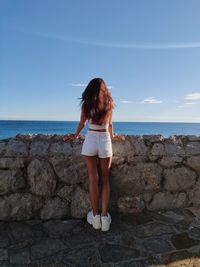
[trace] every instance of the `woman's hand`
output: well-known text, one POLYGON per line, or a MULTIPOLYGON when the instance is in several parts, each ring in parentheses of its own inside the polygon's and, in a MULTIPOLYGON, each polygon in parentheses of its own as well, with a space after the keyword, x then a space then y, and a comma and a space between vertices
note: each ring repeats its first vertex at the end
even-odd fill
POLYGON ((63 141, 75 139, 77 139, 81 136, 79 134, 75 134, 71 133, 73 134, 68 134, 64 135, 63 140, 63 141))
POLYGON ((125 141, 125 135, 120 135, 116 133, 117 134, 113 134, 112 139, 112 140, 117 141, 125 141))

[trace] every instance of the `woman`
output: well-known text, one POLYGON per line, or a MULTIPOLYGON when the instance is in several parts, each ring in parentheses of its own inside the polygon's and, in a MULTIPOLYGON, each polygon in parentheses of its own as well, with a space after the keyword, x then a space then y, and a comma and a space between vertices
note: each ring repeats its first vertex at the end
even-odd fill
POLYGON ((110 192, 109 177, 113 152, 112 151, 112 144, 111 139, 121 140, 120 136, 113 133, 112 116, 112 111, 115 105, 111 96, 103 79, 99 78, 95 78, 91 80, 82 94, 81 101, 81 118, 75 134, 68 134, 64 136, 64 140, 78 138, 80 132, 84 127, 87 119, 88 123, 89 129, 85 136, 85 140, 84 140, 81 153, 86 164, 89 177, 89 190, 92 209, 87 213, 87 221, 96 229, 101 229, 103 231, 107 231, 110 229, 111 217, 110 213, 107 211, 110 192), (98 183, 99 179, 97 167, 97 160, 99 157, 101 171, 102 195, 102 209, 101 216, 98 210, 98 202, 99 192, 98 183))

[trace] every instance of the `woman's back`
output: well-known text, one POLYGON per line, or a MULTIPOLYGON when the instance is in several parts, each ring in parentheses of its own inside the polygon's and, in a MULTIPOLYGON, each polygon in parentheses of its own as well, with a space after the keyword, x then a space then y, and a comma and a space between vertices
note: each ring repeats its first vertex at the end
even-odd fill
POLYGON ((88 127, 91 129, 108 129, 109 125, 109 122, 106 122, 101 125, 99 125, 91 122, 93 121, 90 119, 88 121, 88 127))

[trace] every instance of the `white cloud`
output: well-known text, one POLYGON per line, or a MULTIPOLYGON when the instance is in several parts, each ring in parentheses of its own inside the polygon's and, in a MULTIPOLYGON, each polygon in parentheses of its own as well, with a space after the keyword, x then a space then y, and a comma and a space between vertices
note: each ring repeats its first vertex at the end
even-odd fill
POLYGON ((88 84, 80 83, 72 83, 69 85, 76 87, 86 87, 87 85, 88 84))
POLYGON ((200 93, 196 92, 197 93, 193 93, 187 94, 184 98, 184 99, 189 100, 195 101, 200 100, 200 93))
POLYGON ((124 100, 122 100, 119 102, 127 104, 128 103, 132 103, 132 101, 124 100))
POLYGON ((154 97, 149 97, 145 99, 140 103, 147 104, 158 104, 164 102, 160 100, 159 100, 154 97))
POLYGON ((119 41, 113 42, 105 40, 96 40, 88 39, 77 37, 66 36, 61 34, 53 33, 42 32, 35 30, 26 28, 15 24, 16 25, 11 25, 11 28, 17 31, 19 31, 27 34, 34 34, 40 36, 44 38, 56 39, 57 40, 75 43, 86 45, 98 46, 103 47, 119 48, 132 49, 179 49, 196 48, 200 48, 200 42, 181 42, 177 43, 173 42, 156 43, 142 42, 123 42, 119 41))
POLYGON ((196 102, 186 102, 183 104, 188 105, 194 105, 198 103, 196 102))
MULTIPOLYGON (((71 83, 70 85, 74 87, 85 87, 89 84, 81 83, 71 83)), ((114 87, 112 86, 107 86, 108 89, 112 89, 114 87)))

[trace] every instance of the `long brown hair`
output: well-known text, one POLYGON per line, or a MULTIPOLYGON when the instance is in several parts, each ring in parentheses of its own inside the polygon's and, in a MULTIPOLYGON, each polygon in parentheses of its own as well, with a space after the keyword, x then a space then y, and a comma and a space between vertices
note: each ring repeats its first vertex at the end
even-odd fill
POLYGON ((115 104, 106 85, 106 84, 102 78, 95 78, 90 81, 85 89, 82 94, 81 100, 80 102, 81 108, 85 114, 85 115, 87 119, 91 119, 93 123, 95 123, 101 125, 105 122, 108 116, 114 108, 115 104), (103 82, 104 87, 102 100, 100 102, 99 96, 100 90, 101 92, 101 86, 103 82))

